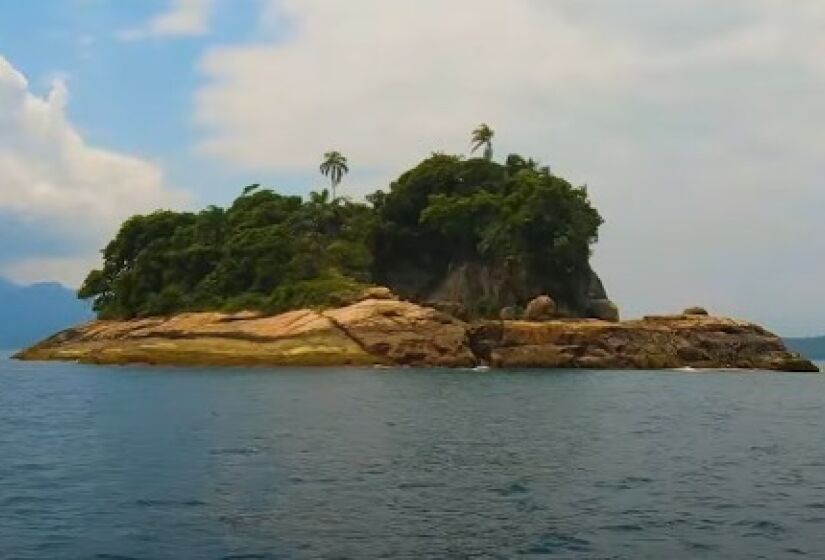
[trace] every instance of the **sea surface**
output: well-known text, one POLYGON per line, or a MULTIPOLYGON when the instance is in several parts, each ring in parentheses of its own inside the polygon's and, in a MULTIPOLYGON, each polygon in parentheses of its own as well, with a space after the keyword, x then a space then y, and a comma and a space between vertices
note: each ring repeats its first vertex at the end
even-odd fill
POLYGON ((0 559, 31 559, 385 558, 740 559, 825 558, 825 375, 730 373, 502 371, 484 373, 422 370, 176 369, 19 363, 0 357, 0 559))

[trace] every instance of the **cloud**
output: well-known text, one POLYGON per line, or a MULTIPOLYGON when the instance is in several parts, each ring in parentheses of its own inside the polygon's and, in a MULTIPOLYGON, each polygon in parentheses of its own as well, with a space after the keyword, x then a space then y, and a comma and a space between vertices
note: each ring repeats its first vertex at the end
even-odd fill
POLYGON ((39 257, 27 258, 0 265, 0 276, 25 285, 37 282, 58 280, 65 285, 72 288, 79 288, 89 271, 99 266, 100 256, 92 253, 73 257, 39 257))
POLYGON ((377 0, 334 2, 307 0, 271 4, 267 19, 292 21, 296 28, 294 41, 212 50, 201 64, 211 83, 199 93, 197 119, 210 133, 201 148, 206 154, 216 154, 244 167, 267 169, 314 164, 319 155, 332 144, 352 155, 363 166, 395 165, 440 148, 465 147, 467 131, 484 119, 507 126, 519 124, 511 121, 513 104, 528 104, 564 83, 569 88, 601 88, 620 83, 633 63, 632 52, 596 41, 586 31, 568 24, 560 15, 527 2, 485 2, 421 0, 414 2, 384 2, 377 0), (495 38, 484 31, 496 29, 495 38))
POLYGON ((120 39, 129 41, 155 37, 192 37, 206 35, 209 31, 209 25, 215 0, 171 0, 168 10, 153 18, 143 26, 122 30, 117 35, 120 39))
MULTIPOLYGON (((0 56, 0 213, 13 217, 20 227, 19 234, 24 232, 53 238, 55 243, 66 244, 67 238, 80 254, 66 257, 89 259, 116 230, 123 219, 135 213, 151 211, 159 207, 178 207, 188 200, 184 194, 171 190, 166 186, 161 169, 151 162, 89 145, 68 120, 65 111, 68 95, 66 83, 59 79, 54 81, 48 94, 44 98, 31 92, 26 78, 4 58, 0 56)), ((26 266, 15 261, 3 263, 4 268, 14 270, 25 270, 27 275, 34 275, 39 255, 31 255, 26 266)), ((43 267, 43 271, 60 273, 60 267, 43 267)))
POLYGON ((261 23, 271 27, 273 40, 211 49, 200 62, 206 82, 197 94, 195 116, 204 133, 198 150, 242 169, 259 171, 314 170, 321 153, 332 147, 344 151, 360 174, 384 181, 433 150, 467 151, 468 132, 482 120, 497 129, 497 155, 515 150, 539 157, 559 173, 590 186, 591 194, 607 221, 594 259, 614 297, 630 316, 704 302, 717 311, 763 320, 787 332, 825 330, 824 270, 815 260, 825 252, 825 167, 825 104, 825 65, 823 61, 825 9, 818 0, 731 0, 721 4, 716 0, 557 0, 472 0, 393 2, 382 0, 288 0, 267 2, 261 23))

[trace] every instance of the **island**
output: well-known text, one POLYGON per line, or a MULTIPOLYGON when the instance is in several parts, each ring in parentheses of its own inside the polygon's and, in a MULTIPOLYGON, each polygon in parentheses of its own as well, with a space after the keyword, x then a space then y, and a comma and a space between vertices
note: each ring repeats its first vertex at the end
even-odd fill
POLYGON ((90 272, 79 291, 80 298, 91 300, 98 320, 59 333, 15 356, 25 360, 67 360, 106 364, 373 366, 638 369, 715 368, 786 371, 819 371, 811 362, 787 350, 781 339, 755 324, 710 315, 698 307, 675 314, 625 321, 589 261, 603 218, 590 202, 586 186, 575 186, 532 159, 512 154, 500 163, 493 160, 492 130, 483 124, 473 132, 473 149, 483 148, 482 158, 435 153, 360 203, 337 194, 349 165, 337 150, 326 153, 320 171, 330 180, 330 189, 310 193, 308 198, 284 195, 256 184, 247 186, 227 209, 211 206, 199 212, 160 211, 128 219, 103 251, 103 267, 90 272))
POLYGON ((744 322, 700 314, 684 314, 650 317, 635 321, 613 322, 596 319, 555 319, 544 321, 506 320, 481 320, 468 323, 434 309, 399 300, 382 290, 372 290, 360 301, 344 307, 325 310, 302 309, 271 316, 253 312, 225 313, 205 312, 126 320, 103 320, 66 330, 19 354, 17 358, 31 360, 63 360, 102 364, 141 363, 159 365, 238 366, 396 366, 471 368, 482 366, 509 368, 629 369, 728 368, 752 370, 814 372, 819 370, 810 362, 787 351, 780 339, 758 326, 744 322))

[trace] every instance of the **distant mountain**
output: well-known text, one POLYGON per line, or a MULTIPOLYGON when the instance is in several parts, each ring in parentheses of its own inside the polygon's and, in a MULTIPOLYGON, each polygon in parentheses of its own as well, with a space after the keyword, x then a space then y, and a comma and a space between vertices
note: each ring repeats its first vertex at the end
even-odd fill
POLYGON ((820 337, 804 338, 785 338, 784 341, 790 350, 797 352, 810 359, 819 360, 825 360, 825 336, 820 337))
POLYGON ((58 283, 40 283, 24 286, 0 278, 0 349, 18 349, 31 344, 57 331, 92 318, 92 313, 88 304, 77 299, 75 292, 58 283))

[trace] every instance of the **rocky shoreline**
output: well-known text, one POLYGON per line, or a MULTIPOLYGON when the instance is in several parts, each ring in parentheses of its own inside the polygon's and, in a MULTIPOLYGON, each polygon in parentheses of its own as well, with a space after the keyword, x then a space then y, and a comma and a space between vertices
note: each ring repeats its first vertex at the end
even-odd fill
POLYGON ((119 321, 96 321, 61 332, 15 356, 22 360, 60 360, 99 364, 126 364, 236 366, 397 366, 467 368, 479 366, 506 368, 638 369, 713 368, 807 372, 819 371, 813 363, 787 350, 780 338, 757 325, 732 319, 692 313, 614 322, 595 319, 511 320, 464 322, 435 309, 391 298, 367 299, 341 308, 323 311, 304 309, 273 316, 250 313, 186 313, 173 316, 119 321))

